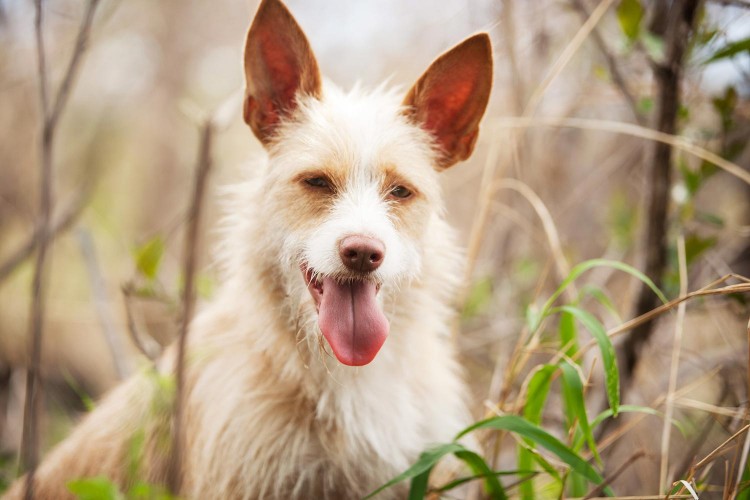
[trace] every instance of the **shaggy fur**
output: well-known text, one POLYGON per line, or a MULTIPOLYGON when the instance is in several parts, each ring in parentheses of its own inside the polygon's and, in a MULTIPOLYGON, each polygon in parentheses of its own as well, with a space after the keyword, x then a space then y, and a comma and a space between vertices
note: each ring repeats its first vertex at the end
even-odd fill
MULTIPOLYGON (((486 75, 492 73, 487 35, 471 38, 457 59, 439 59, 403 101, 385 89, 342 91, 330 84, 318 86, 317 65, 288 11, 276 0, 263 1, 248 40, 248 97, 244 116, 268 151, 268 160, 254 176, 229 188, 220 252, 221 289, 191 324, 187 376, 183 496, 196 499, 271 498, 345 499, 362 497, 410 465, 429 444, 448 441, 469 421, 464 388, 449 337, 460 260, 453 233, 444 220, 438 171, 470 155, 489 91, 486 75), (334 357, 318 326, 318 312, 301 267, 312 269, 313 278, 368 279, 378 284, 377 300, 390 325, 389 337, 373 361, 363 366, 345 366, 334 357), (260 51, 272 52, 264 19, 271 18, 291 35, 296 56, 305 59, 295 75, 298 86, 284 109, 266 107, 278 81, 253 81, 257 74, 275 69, 268 61, 251 61, 253 30, 261 37, 260 51), (350 275, 343 267, 336 247, 343 236, 362 233, 381 240, 387 250, 383 264, 364 278, 350 275), (467 116, 456 115, 452 100, 435 115, 428 107, 445 101, 444 94, 471 111, 467 116), (441 62, 464 74, 453 87, 441 62), (307 180, 325 178, 328 188, 313 187, 307 180), (405 198, 392 195, 399 185, 412 194, 405 198)), ((136 478, 163 483, 169 445, 171 392, 164 376, 172 372, 174 352, 169 350, 155 371, 141 373, 114 390, 42 464, 36 476, 37 499, 65 498, 67 480, 104 474, 125 488, 136 478)), ((379 498, 403 498, 403 485, 385 491, 379 498)), ((7 496, 20 497, 20 483, 7 496)))

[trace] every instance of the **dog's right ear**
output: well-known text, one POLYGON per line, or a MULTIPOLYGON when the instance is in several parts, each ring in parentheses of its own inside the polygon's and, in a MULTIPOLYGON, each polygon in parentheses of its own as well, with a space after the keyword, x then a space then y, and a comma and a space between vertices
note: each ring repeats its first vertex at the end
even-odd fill
POLYGON ((262 0, 247 36, 244 59, 246 82, 246 93, 243 111, 244 120, 251 128, 260 141, 265 144, 269 143, 282 117, 291 113, 295 108, 297 95, 304 94, 321 97, 321 79, 317 63, 305 35, 286 7, 278 0, 262 0))

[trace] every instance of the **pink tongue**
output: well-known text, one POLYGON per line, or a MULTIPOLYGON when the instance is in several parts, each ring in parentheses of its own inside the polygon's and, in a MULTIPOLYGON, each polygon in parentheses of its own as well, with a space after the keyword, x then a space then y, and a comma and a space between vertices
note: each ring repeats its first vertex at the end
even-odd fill
POLYGON ((345 365, 354 366, 366 365, 373 360, 385 341, 389 330, 388 322, 376 301, 376 285, 370 282, 360 281, 342 284, 331 278, 325 278, 323 282, 323 293, 320 305, 318 322, 322 332, 338 360, 345 365))

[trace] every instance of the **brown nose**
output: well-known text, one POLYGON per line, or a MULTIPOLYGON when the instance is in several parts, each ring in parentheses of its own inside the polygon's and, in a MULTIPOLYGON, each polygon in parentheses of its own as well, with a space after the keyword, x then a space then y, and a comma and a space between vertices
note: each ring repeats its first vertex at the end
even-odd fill
POLYGON ((364 236, 355 235, 344 238, 339 245, 339 252, 341 260, 347 268, 353 271, 368 273, 374 271, 382 264, 385 253, 385 248, 382 242, 376 239, 364 236))

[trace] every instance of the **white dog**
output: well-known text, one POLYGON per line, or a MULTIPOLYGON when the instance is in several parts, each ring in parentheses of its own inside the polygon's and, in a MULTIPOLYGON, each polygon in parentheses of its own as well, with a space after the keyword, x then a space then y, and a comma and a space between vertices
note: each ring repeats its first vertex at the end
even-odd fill
MULTIPOLYGON (((448 441, 469 422, 465 389, 449 336, 460 261, 452 232, 444 220, 438 173, 471 155, 492 85, 492 58, 488 35, 474 35, 438 58, 402 99, 385 89, 344 91, 322 82, 315 58, 303 33, 280 0, 263 0, 248 34, 245 55, 247 87, 243 118, 268 151, 268 161, 259 177, 233 186, 221 249, 223 283, 216 297, 195 319, 190 330, 186 390, 182 496, 195 499, 266 498, 344 499, 364 496, 410 465, 429 444, 448 441)), ((36 498, 65 498, 70 479, 105 475, 125 489, 137 478, 163 483, 169 450, 170 404, 154 375, 139 374, 112 392, 67 440, 50 453, 36 474, 36 498)), ((174 350, 159 363, 162 374, 172 373, 174 350)), ((395 486, 380 497, 404 497, 405 491, 395 486)), ((17 483, 8 495, 13 499, 22 493, 17 483)))

